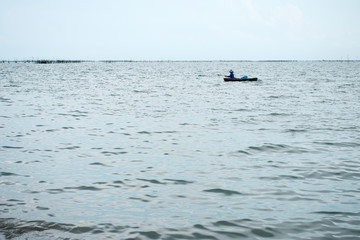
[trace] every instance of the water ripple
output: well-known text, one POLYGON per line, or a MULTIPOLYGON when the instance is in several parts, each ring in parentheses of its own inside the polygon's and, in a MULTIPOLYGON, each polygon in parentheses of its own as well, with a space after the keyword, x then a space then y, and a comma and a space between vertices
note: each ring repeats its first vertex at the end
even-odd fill
POLYGON ((204 190, 204 192, 214 193, 218 193, 228 196, 237 195, 241 195, 243 194, 237 191, 224 189, 218 188, 214 188, 216 189, 212 189, 204 190))

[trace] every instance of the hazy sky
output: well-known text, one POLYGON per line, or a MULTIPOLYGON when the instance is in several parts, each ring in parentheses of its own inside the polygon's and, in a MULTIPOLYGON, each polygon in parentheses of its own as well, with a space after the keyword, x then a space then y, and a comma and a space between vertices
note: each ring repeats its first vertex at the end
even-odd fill
POLYGON ((360 60, 360 0, 31 0, 0 0, 0 59, 12 60, 33 59, 136 60, 249 60, 288 59, 292 60, 353 59, 360 60))

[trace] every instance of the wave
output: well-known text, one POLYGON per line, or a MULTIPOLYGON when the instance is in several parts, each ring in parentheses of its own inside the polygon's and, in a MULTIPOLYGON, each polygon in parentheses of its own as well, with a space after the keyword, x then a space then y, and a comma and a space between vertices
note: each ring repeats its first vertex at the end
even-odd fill
MULTIPOLYGON (((350 224, 344 225, 342 220, 334 218, 330 219, 308 220, 308 219, 295 218, 290 222, 279 222, 274 220, 273 223, 266 223, 253 219, 221 220, 213 222, 195 224, 181 227, 165 228, 148 223, 136 224, 129 224, 119 225, 108 223, 101 223, 94 225, 81 225, 70 223, 65 223, 48 221, 34 220, 27 221, 14 218, 0 218, 0 233, 7 239, 21 238, 28 239, 66 239, 70 240, 81 239, 97 239, 105 237, 108 239, 220 239, 262 239, 266 238, 281 239, 292 239, 296 240, 309 239, 359 239, 360 231, 357 227, 360 222, 360 220, 352 220, 350 224)), ((329 213, 330 217, 335 213, 329 213)), ((315 212, 314 214, 323 214, 321 213, 315 212)))

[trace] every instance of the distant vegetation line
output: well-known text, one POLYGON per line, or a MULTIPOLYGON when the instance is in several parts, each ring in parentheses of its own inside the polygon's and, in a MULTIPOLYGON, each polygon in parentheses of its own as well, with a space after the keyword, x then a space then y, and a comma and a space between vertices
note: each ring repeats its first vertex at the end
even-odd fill
POLYGON ((94 62, 103 62, 107 63, 124 62, 360 62, 360 60, 0 60, 0 63, 25 63, 46 64, 50 64, 71 63, 94 62))

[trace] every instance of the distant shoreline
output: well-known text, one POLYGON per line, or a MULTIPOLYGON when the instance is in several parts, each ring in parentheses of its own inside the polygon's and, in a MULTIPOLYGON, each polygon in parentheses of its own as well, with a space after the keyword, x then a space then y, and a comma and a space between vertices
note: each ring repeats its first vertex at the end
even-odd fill
POLYGON ((0 60, 0 63, 24 63, 47 64, 53 64, 70 63, 74 63, 97 62, 111 63, 124 62, 360 62, 360 60, 49 60, 43 59, 45 60, 0 60))

